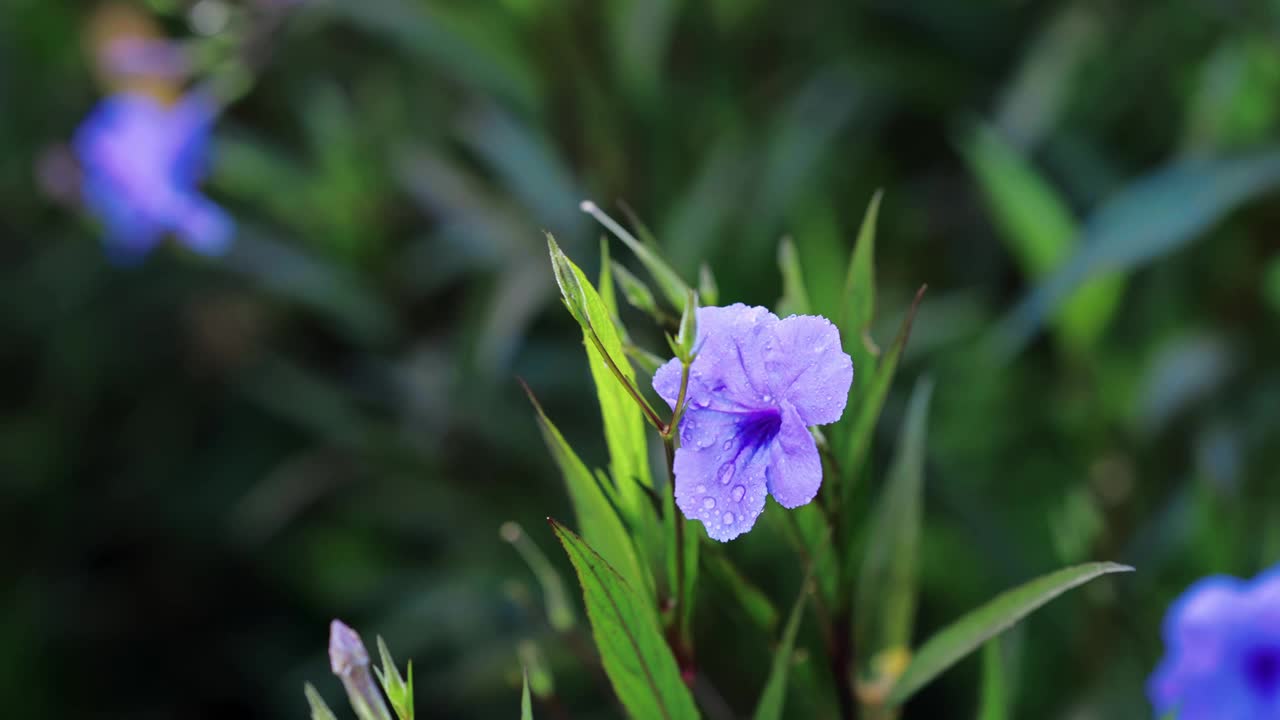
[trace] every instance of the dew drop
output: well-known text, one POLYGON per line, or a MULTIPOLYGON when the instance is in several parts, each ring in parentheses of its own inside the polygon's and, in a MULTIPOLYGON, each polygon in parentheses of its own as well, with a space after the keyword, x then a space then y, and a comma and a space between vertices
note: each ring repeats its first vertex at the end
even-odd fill
POLYGON ((722 520, 725 525, 732 525, 734 521, 734 516, 732 512, 727 512, 722 516, 722 520))
POLYGON ((730 450, 732 446, 732 440, 727 440, 722 444, 722 449, 726 451, 730 450))
POLYGON ((733 488, 731 492, 731 496, 732 500, 736 502, 742 500, 745 494, 745 487, 741 485, 738 485, 733 488))
POLYGON ((704 493, 706 490, 706 486, 703 484, 699 484, 694 488, 695 493, 704 493))
POLYGON ((703 507, 708 510, 714 509, 716 502, 714 498, 708 496, 703 499, 703 507))
POLYGON ((771 397, 770 395, 766 394, 762 396, 762 401, 765 402, 770 402, 772 398, 771 397))
POLYGON ((732 478, 734 473, 734 465, 731 463, 725 463, 720 470, 718 476, 719 479, 722 484, 728 484, 732 478))

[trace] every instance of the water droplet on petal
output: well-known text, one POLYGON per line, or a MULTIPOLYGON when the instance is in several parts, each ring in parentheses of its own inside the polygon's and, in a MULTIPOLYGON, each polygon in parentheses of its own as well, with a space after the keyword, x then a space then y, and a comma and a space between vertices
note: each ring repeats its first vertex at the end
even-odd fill
POLYGON ((708 510, 714 509, 716 502, 714 498, 708 496, 703 499, 703 507, 708 510))
POLYGON ((745 494, 745 487, 741 485, 738 485, 733 488, 731 492, 731 496, 732 500, 736 502, 742 500, 745 494))
POLYGON ((723 466, 719 472, 718 477, 721 483, 727 485, 733 477, 734 471, 734 466, 732 463, 728 463, 723 466))
POLYGON ((727 512, 722 516, 722 520, 725 525, 729 525, 733 524, 735 518, 732 512, 727 512))
POLYGON ((762 401, 765 402, 770 402, 772 398, 771 397, 770 395, 766 394, 762 396, 762 401))
POLYGON ((698 484, 694 489, 694 493, 703 493, 707 490, 705 484, 698 484))
POLYGON ((730 450, 732 446, 732 440, 727 440, 722 444, 722 449, 726 451, 730 450))

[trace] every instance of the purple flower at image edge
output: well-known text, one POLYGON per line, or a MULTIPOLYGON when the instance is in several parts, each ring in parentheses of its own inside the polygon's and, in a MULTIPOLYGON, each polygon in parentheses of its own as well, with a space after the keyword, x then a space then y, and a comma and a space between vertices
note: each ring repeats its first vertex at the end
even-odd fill
POLYGON ((235 226, 227 214, 199 191, 199 184, 207 172, 209 144, 216 108, 211 98, 195 91, 170 107, 142 94, 118 94, 102 101, 76 131, 74 148, 82 169, 82 195, 87 206, 104 224, 106 245, 114 258, 127 263, 141 259, 170 231, 188 248, 206 255, 219 255, 229 247, 235 226))
MULTIPOLYGON (((822 462, 808 427, 836 422, 843 414, 853 376, 852 359, 842 350, 838 330, 831 322, 819 316, 793 316, 781 320, 764 308, 737 304, 726 307, 705 307, 697 312, 697 354, 690 368, 686 409, 679 426, 680 445, 674 459, 675 501, 687 518, 701 520, 711 538, 726 542, 751 529, 764 507, 766 493, 788 509, 806 504, 816 496, 822 480, 822 462)), ((673 407, 678 395, 682 370, 679 360, 671 360, 656 372, 652 386, 673 407)))
POLYGON ((1162 628, 1167 653, 1147 683, 1148 694, 1159 718, 1173 712, 1178 720, 1274 720, 1280 717, 1280 565, 1249 582, 1218 575, 1200 580, 1183 593, 1169 609, 1162 628))

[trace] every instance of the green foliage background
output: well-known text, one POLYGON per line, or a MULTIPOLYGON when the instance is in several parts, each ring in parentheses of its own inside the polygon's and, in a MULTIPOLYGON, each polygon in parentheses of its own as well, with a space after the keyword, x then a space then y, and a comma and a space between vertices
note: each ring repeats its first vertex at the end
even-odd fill
MULTIPOLYGON (((211 193, 237 216, 242 232, 230 257, 208 262, 167 247, 133 270, 107 264, 94 225, 41 192, 36 170, 99 97, 81 43, 89 2, 13 0, 0 8, 0 517, 6 592, 0 594, 0 697, 12 717, 304 717, 301 682, 324 677, 327 620, 338 615, 413 661, 422 717, 512 717, 521 694, 517 643, 534 640, 572 717, 616 717, 606 683, 549 630, 532 575, 497 530, 512 519, 569 574, 544 517, 570 518, 569 501, 515 376, 523 377, 590 467, 607 463, 579 328, 557 303, 542 228, 593 274, 600 232, 577 207, 583 198, 634 208, 687 279, 706 261, 715 271, 722 300, 774 305, 783 291, 775 257, 781 235, 792 236, 814 303, 830 306, 843 281, 843 262, 873 191, 884 188, 877 249, 878 343, 886 345, 918 284, 930 284, 872 458, 883 471, 914 375, 929 370, 936 382, 929 431, 917 638, 1014 584, 1064 564, 1104 558, 1137 566, 1138 573, 1066 596, 1027 622, 1005 645, 1015 717, 1145 717, 1142 682, 1160 655, 1159 623, 1168 601, 1194 578, 1217 571, 1247 576, 1280 559, 1280 192, 1280 5, 1266 0, 1141 2, 648 0, 305 0, 274 38, 270 62, 220 123, 211 193), (1038 294, 1076 277, 1086 288, 1049 308, 1038 294), (1043 315, 1047 328, 1024 346, 1009 341, 1043 315)), ((749 712, 772 662, 766 640, 744 632, 734 603, 709 580, 694 623, 700 662, 740 715, 749 712)), ((765 528, 725 548, 778 609, 790 608, 801 574, 765 528)), ((905 718, 976 714, 979 661, 970 659, 910 703, 905 718)), ((665 356, 660 336, 634 338, 665 356)), ((178 11, 166 27, 188 33, 178 11)))

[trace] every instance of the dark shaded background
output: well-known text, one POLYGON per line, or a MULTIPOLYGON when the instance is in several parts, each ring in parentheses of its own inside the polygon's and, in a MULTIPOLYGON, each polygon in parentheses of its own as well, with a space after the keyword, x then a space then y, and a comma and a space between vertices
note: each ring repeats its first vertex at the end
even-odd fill
MULTIPOLYGON (((927 370, 939 381, 931 430, 920 628, 925 633, 1003 588, 1067 562, 1114 558, 1140 570, 1058 601, 1013 637, 1018 718, 1148 716, 1141 684, 1160 654, 1159 621, 1170 598, 1194 578, 1217 571, 1246 575, 1280 559, 1279 197, 1263 182, 1242 207, 1201 207, 1216 176, 1194 174, 1183 189, 1142 198, 1110 244, 1147 255, 1118 275, 1123 292, 1096 340, 1073 346, 1051 331, 1004 364, 981 341, 1035 284, 1027 243, 1002 217, 993 179, 976 176, 964 153, 983 126, 1024 157, 1081 224, 1140 179, 1187 157, 1268 158, 1280 136, 1280 5, 1265 1, 1051 2, 922 0, 871 2, 448 0, 303 0, 264 41, 268 52, 220 123, 211 193, 238 218, 241 232, 231 256, 209 261, 168 245, 135 269, 107 263, 93 222, 51 194, 48 165, 101 94, 84 45, 90 2, 10 0, 0 10, 0 555, 0 694, 10 717, 304 718, 303 680, 337 698, 324 655, 328 619, 338 615, 414 662, 422 717, 513 717, 518 702, 518 641, 536 640, 572 717, 617 716, 604 687, 545 626, 530 573, 496 530, 517 520, 546 551, 555 551, 543 516, 570 517, 566 498, 514 377, 524 377, 589 464, 605 462, 596 409, 576 326, 555 302, 540 229, 551 229, 575 258, 594 272, 598 232, 578 210, 580 199, 624 200, 649 224, 688 278, 705 259, 717 272, 723 302, 774 303, 780 288, 774 257, 782 233, 795 237, 814 293, 834 293, 844 271, 838 264, 876 187, 886 189, 878 253, 881 339, 889 338, 914 287, 930 283, 908 359, 881 427, 890 440, 911 377, 927 370), (1204 210, 1203 228, 1150 241, 1142 224, 1204 210)), ((698 618, 700 655, 738 712, 747 713, 769 664, 766 639, 736 635, 734 618, 709 587, 698 618)), ((977 662, 967 661, 910 705, 906 717, 967 716, 976 698, 977 662)), ((729 548, 780 607, 789 604, 796 582, 773 573, 761 540, 729 548)), ((166 32, 192 38, 190 5, 173 0, 151 4, 166 32)), ((201 43, 233 42, 253 28, 234 26, 201 43)))

